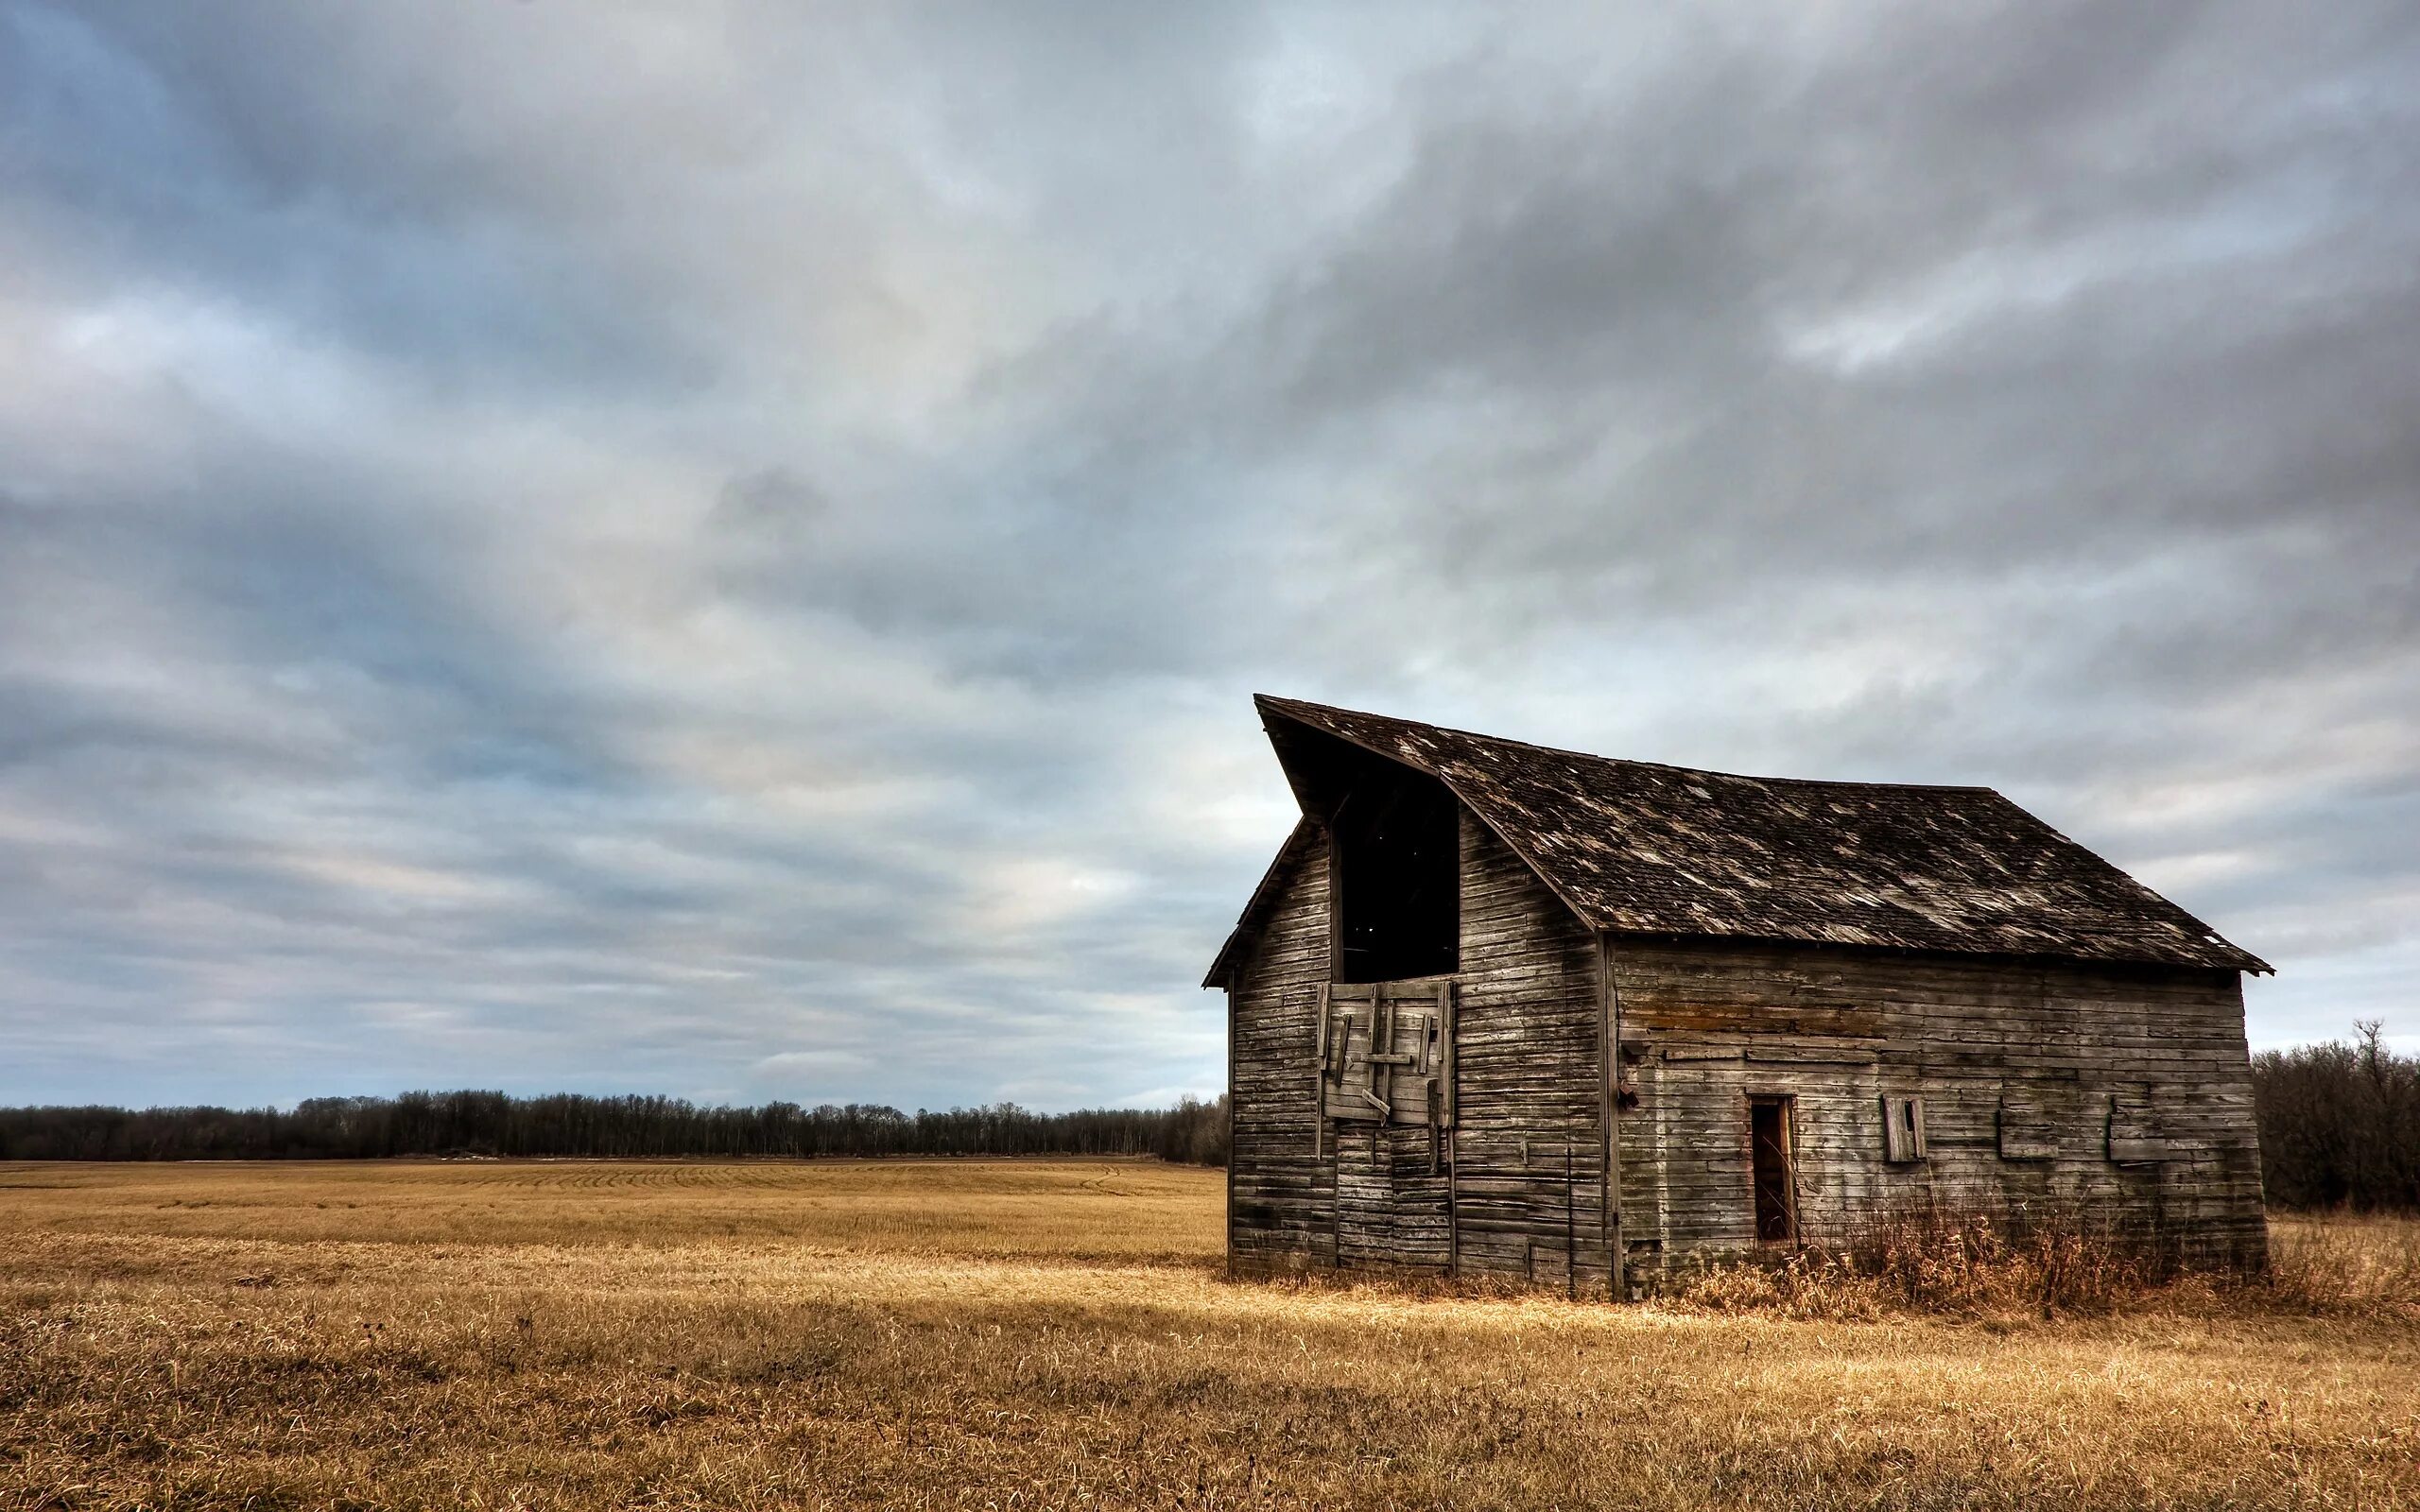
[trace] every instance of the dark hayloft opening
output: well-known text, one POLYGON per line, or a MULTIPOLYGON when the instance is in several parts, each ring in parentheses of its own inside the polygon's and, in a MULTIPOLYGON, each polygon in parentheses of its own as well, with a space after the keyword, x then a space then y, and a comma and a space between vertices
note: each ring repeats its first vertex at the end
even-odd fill
POLYGON ((1379 982, 1453 972, 1457 968, 1459 945, 1458 816, 1453 795, 1437 780, 1390 765, 1370 769, 1345 797, 1333 820, 1336 840, 1339 936, 1339 980, 1349 983, 1379 982))

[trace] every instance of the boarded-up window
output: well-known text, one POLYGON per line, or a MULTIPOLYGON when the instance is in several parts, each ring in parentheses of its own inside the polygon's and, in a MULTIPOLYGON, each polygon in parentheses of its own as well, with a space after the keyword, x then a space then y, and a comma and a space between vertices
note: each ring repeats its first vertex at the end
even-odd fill
POLYGON ((1998 1153, 2004 1160, 2048 1160, 2058 1155, 2058 1135, 2056 1122, 2038 1088, 2014 1086, 2004 1089, 1996 1114, 1998 1153))
POLYGON ((2147 1088, 2123 1090, 2110 1095, 2106 1127, 2106 1152, 2109 1161, 2118 1164, 2155 1164, 2176 1158, 2160 1122, 2147 1088))
POLYGON ((1324 1120, 1352 1120, 1452 1127, 1454 1093, 1454 983, 1449 980, 1410 984, 1332 984, 1322 987, 1313 1058, 1319 1105, 1325 1116, 1314 1141, 1325 1140, 1324 1120))
POLYGON ((1907 1163, 1925 1160, 1926 1152, 1923 1099, 1918 1096, 1883 1096, 1882 1103, 1885 1124, 1885 1160, 1893 1163, 1907 1163))

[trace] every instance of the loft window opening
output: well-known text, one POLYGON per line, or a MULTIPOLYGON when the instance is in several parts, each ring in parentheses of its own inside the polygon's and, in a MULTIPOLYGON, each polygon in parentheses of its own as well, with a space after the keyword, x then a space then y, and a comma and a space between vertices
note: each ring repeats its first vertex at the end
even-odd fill
POLYGON ((1380 982, 1450 973, 1457 970, 1459 947, 1459 830, 1456 801, 1443 783, 1423 774, 1393 766, 1367 771, 1346 793, 1330 819, 1335 841, 1339 980, 1347 983, 1380 982))

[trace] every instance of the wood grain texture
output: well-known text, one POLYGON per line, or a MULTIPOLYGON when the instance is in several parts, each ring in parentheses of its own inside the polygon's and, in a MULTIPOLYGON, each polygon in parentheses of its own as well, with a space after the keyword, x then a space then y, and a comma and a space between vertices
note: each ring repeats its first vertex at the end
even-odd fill
POLYGON ((2258 1266, 2267 1246, 2238 975, 2229 971, 2036 962, 1712 942, 1616 940, 1613 954, 1628 1034, 1653 1043, 1638 1069, 1640 1107, 1625 1115, 1624 1173, 1638 1238, 1664 1260, 1754 1246, 1745 1100, 1754 1094, 1794 1096, 1802 1231, 1810 1242, 1837 1244, 1886 1211, 1936 1204, 2066 1216, 2166 1246, 2196 1263, 2258 1266), (1922 1098, 1925 1158, 1887 1163, 1882 1109, 1892 1097, 1922 1098), (1809 1033, 1808 1004, 1827 1004, 1836 1031, 1809 1033))
POLYGON ((1248 1271, 1337 1263, 1336 1137, 1320 1138, 1313 1106, 1317 1016, 1329 970, 1328 869, 1324 837, 1314 833, 1307 841, 1290 842, 1279 867, 1263 884, 1266 924, 1236 965, 1232 1003, 1231 1114, 1234 1124, 1228 1233, 1231 1265, 1248 1271))
POLYGON ((1231 1265, 1248 1273, 1321 1265, 1432 1273, 1452 1269, 1602 1289, 1607 1283, 1599 1008, 1593 937, 1515 855, 1465 811, 1461 816, 1460 964, 1445 1005, 1435 983, 1332 985, 1330 879, 1322 835, 1269 885, 1266 931, 1238 966, 1233 1005, 1234 1194, 1229 1217, 1231 1265), (1402 1065, 1369 1065, 1373 1018, 1383 1014, 1384 1053, 1407 1057, 1402 1065), (1432 1153, 1427 1076, 1441 1079, 1434 1107, 1451 1132, 1432 1153), (1373 1090, 1392 1108, 1383 1119, 1363 1095, 1373 1090), (1320 1005, 1333 1012, 1323 1058, 1320 1005), (1439 1044, 1425 1050, 1429 1020, 1439 1020, 1439 1044), (1326 1086, 1326 1118, 1313 1111, 1321 1086, 1326 1086))
POLYGON ((1500 838, 1465 808, 1461 816, 1461 912, 1451 1033, 1424 1052, 1423 1014, 1440 1017, 1434 983, 1332 988, 1330 875, 1323 834, 1294 844, 1262 898, 1266 925, 1236 964, 1231 999, 1233 1163, 1228 1228, 1230 1264, 1246 1273, 1314 1266, 1496 1275, 1601 1297, 1613 1289, 1615 1246, 1643 1277, 1685 1260, 1755 1249, 1748 1106, 1752 1096, 1790 1098, 1799 1234, 1808 1243, 1839 1244, 1891 1211, 1936 1205, 2066 1216, 2162 1246, 2197 1263, 2257 1267, 2267 1251, 2238 974, 2229 970, 2005 959, 1808 945, 1609 936, 1601 968, 1596 936, 1500 838), (1329 1087, 1331 1114, 1353 1112, 1321 1071, 1320 1010, 1328 991, 1367 1052, 1370 1018, 1383 1006, 1396 1026, 1384 1053, 1409 1057, 1375 1080, 1398 1113, 1321 1117, 1318 1090, 1329 1087), (1924 1157, 1886 1161, 1885 1099, 1922 1098, 1924 1157), (1628 1066, 1625 1107, 1607 1128, 1609 999, 1617 999, 1628 1066), (1607 1156, 1619 1139, 1620 1203, 1606 1202, 1607 1156), (1443 1078, 1433 1106, 1424 1082, 1443 1078))

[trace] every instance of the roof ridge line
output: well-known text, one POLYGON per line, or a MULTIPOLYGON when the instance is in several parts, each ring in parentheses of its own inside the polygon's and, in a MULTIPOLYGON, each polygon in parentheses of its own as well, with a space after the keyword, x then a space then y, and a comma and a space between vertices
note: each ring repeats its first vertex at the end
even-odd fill
POLYGON ((1614 757, 1423 721, 1264 694, 1253 696, 1271 704, 1288 705, 1397 724, 1498 745, 1517 747, 1543 754, 1614 765, 1649 767, 1696 776, 1709 776, 1747 782, 1817 787, 1846 787, 1928 792, 1972 792, 2005 798, 1990 784, 1902 782, 1858 780, 1765 776, 1629 757, 1614 757))

